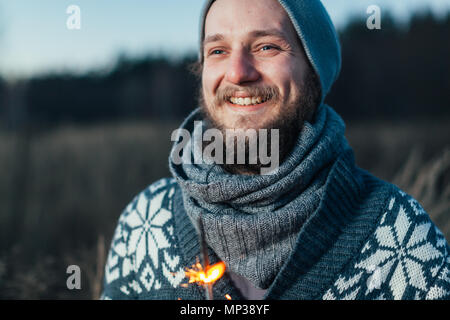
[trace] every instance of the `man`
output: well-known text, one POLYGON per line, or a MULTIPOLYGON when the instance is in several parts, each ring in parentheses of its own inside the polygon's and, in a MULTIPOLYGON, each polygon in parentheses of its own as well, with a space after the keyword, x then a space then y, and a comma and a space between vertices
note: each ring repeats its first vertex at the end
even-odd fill
MULTIPOLYGON (((280 162, 275 169, 263 174, 264 162, 260 152, 251 164, 248 151, 244 163, 212 161, 221 150, 216 144, 215 154, 200 161, 189 161, 197 156, 198 146, 205 147, 204 141, 189 140, 189 148, 180 151, 178 139, 174 145, 169 162, 174 179, 163 179, 151 185, 131 202, 120 217, 106 266, 103 299, 205 299, 203 288, 194 283, 186 286, 185 269, 195 264, 202 257, 197 234, 202 225, 211 263, 225 261, 226 273, 212 285, 214 299, 224 299, 227 294, 233 299, 444 299, 450 298, 449 247, 443 235, 434 225, 417 201, 397 188, 356 167, 351 149, 345 140, 343 120, 323 102, 340 70, 340 49, 335 30, 325 9, 318 0, 218 0, 207 2, 202 16, 200 57, 201 89, 200 109, 193 112, 183 123, 181 132, 196 136, 200 129, 216 129, 215 136, 219 140, 218 130, 227 139, 233 129, 253 130, 264 133, 273 132, 264 140, 258 135, 258 146, 267 148, 274 143, 280 162)), ((245 135, 246 147, 252 143, 251 136, 245 135)), ((235 143, 226 153, 238 150, 235 143)))

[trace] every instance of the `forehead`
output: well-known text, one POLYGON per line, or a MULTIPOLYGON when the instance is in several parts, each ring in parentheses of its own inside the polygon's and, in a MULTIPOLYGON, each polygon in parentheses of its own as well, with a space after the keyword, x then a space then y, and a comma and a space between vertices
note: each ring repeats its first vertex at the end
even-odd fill
POLYGON ((290 37, 294 31, 286 12, 277 0, 216 0, 212 5, 208 12, 205 22, 205 38, 212 35, 220 34, 226 37, 230 36, 244 36, 255 31, 274 29, 278 30, 282 33, 286 34, 286 37, 290 37))

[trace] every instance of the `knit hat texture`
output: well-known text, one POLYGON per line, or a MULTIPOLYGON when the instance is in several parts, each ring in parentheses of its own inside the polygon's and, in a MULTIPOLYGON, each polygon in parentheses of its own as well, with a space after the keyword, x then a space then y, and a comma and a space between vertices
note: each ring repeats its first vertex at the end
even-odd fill
MULTIPOLYGON (((303 45, 306 54, 313 68, 320 79, 322 95, 321 103, 325 98, 333 84, 337 80, 341 66, 341 54, 340 45, 336 30, 325 8, 320 0, 277 0, 287 13, 303 45)), ((200 20, 200 41, 202 44, 204 37, 204 25, 207 14, 212 4, 216 0, 207 0, 204 5, 200 20)), ((199 56, 201 63, 203 60, 203 54, 201 44, 199 56)))

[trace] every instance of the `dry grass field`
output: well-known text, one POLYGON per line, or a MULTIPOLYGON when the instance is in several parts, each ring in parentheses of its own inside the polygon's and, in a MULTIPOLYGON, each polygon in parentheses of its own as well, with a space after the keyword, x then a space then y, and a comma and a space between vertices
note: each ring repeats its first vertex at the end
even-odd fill
POLYGON ((355 152, 356 160, 359 166, 369 171, 379 178, 393 183, 417 199, 422 205, 440 229, 445 234, 447 239, 450 239, 450 121, 443 119, 434 121, 415 121, 403 123, 359 123, 348 126, 347 135, 349 141, 355 152))
MULTIPOLYGON (((0 133, 0 246, 0 298, 27 299, 85 299, 98 298, 101 287, 102 270, 112 234, 119 214, 133 196, 153 181, 169 175, 167 160, 170 147, 170 135, 179 123, 136 123, 62 127, 38 133, 0 133), (82 289, 70 291, 66 287, 66 267, 71 264, 80 265, 82 272, 82 289)), ((348 123, 347 136, 354 149, 358 164, 382 179, 393 182, 409 193, 418 198, 442 231, 450 238, 450 121, 441 120, 430 122, 387 123, 348 123)))

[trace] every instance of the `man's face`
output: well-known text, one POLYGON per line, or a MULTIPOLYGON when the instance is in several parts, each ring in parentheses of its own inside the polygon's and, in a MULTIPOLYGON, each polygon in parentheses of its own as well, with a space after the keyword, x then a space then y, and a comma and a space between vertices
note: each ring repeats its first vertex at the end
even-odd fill
POLYGON ((311 72, 307 59, 294 28, 284 9, 276 0, 217 0, 212 5, 207 15, 205 23, 205 34, 203 50, 204 60, 202 75, 202 97, 205 111, 214 124, 222 129, 252 129, 284 127, 288 122, 299 131, 307 114, 311 114, 311 103, 305 103, 307 93, 305 82, 311 72))

